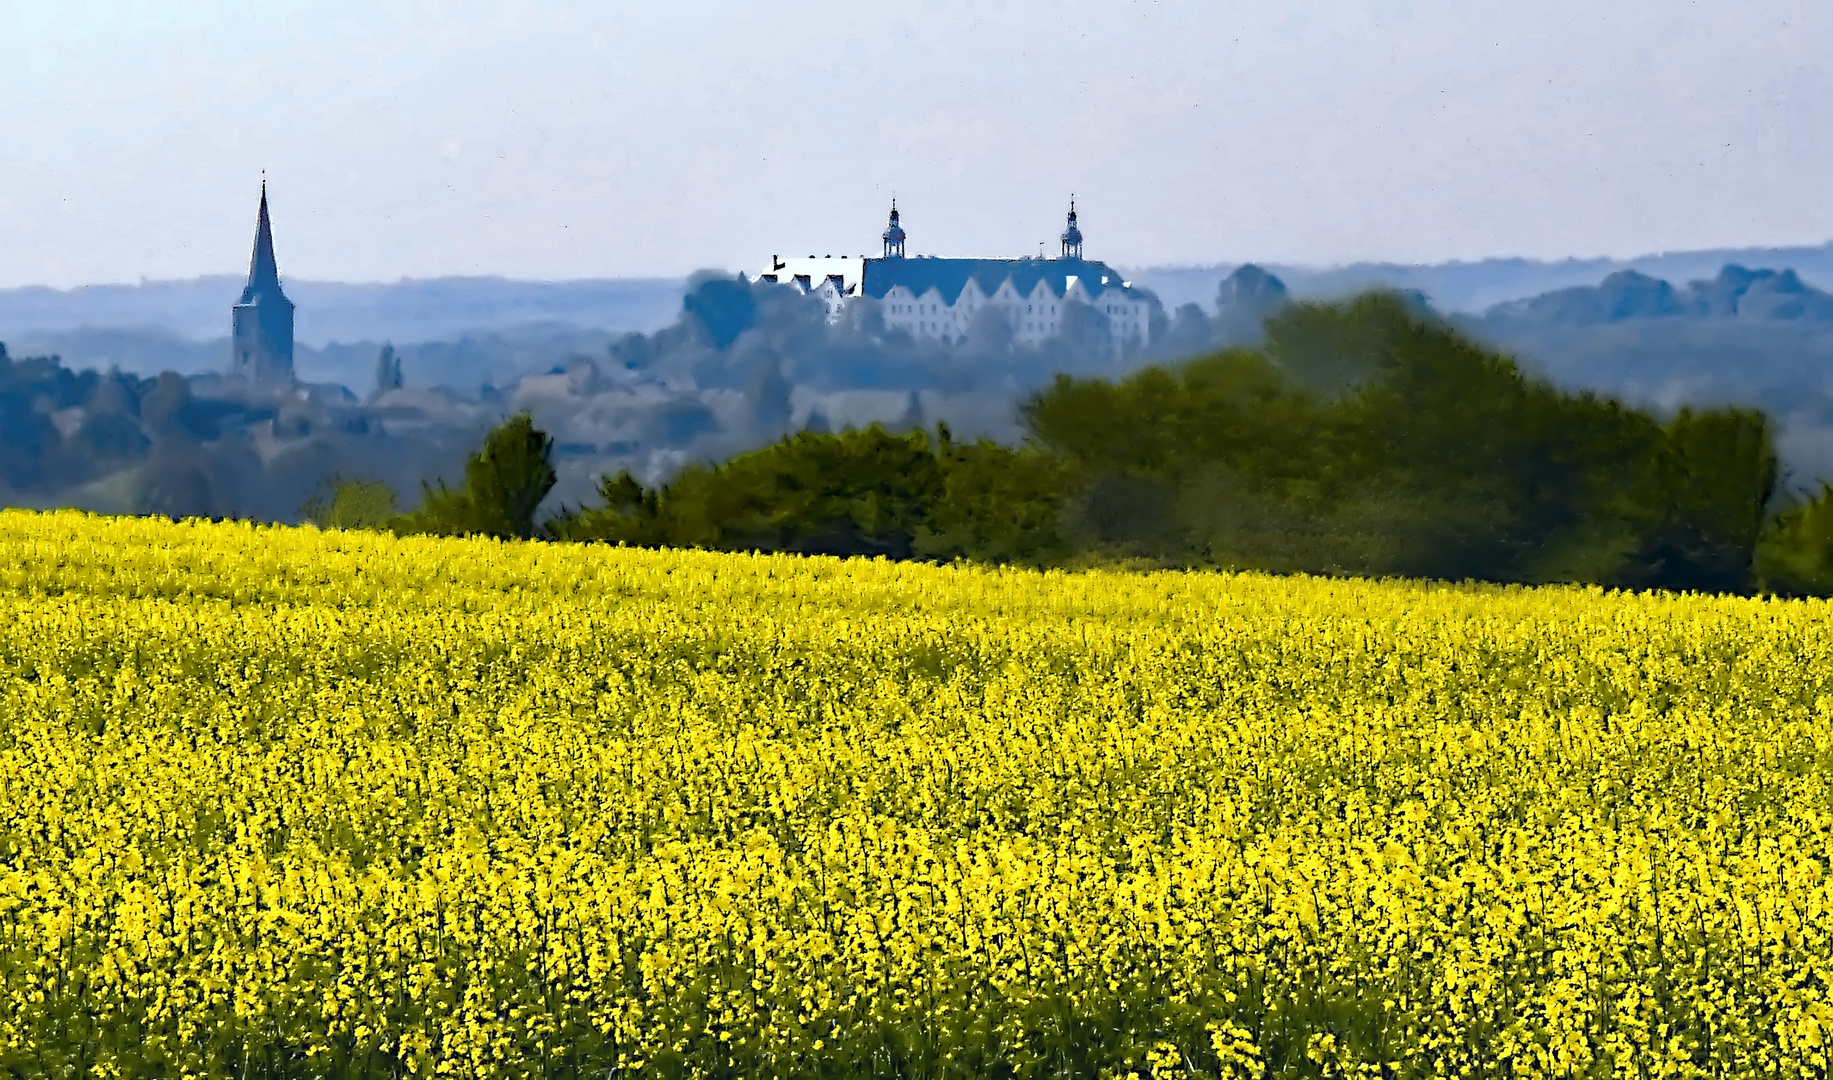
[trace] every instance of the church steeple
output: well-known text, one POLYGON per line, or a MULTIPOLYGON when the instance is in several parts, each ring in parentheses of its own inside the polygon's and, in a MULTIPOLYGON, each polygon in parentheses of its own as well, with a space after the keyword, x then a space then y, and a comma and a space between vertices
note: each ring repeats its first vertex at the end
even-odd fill
POLYGON ((256 232, 249 276, 242 298, 242 303, 250 303, 255 296, 266 293, 281 294, 274 251, 265 178, 263 177, 256 232))
POLYGON ((282 291, 278 276, 264 176, 248 280, 239 302, 232 307, 232 342, 231 373, 259 382, 293 382, 294 326, 294 306, 282 291))

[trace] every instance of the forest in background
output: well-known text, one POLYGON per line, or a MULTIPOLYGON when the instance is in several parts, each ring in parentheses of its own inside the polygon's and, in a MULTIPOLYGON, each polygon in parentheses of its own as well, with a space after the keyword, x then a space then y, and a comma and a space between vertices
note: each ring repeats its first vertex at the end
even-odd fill
POLYGON ((1833 583, 1827 497, 1777 501, 1778 466, 1769 419, 1753 408, 1685 409, 1666 419, 1606 397, 1554 388, 1400 295, 1374 292, 1343 303, 1288 304, 1267 320, 1262 344, 1227 348, 1181 363, 1148 366, 1123 378, 1063 374, 1027 398, 1019 413, 1027 436, 1020 445, 954 438, 947 426, 897 433, 876 425, 838 432, 805 430, 717 465, 690 465, 662 484, 647 485, 626 470, 603 478, 595 501, 536 521, 536 509, 553 484, 552 441, 523 413, 492 432, 458 488, 432 487, 417 511, 395 516, 390 491, 360 481, 345 485, 315 509, 322 524, 386 526, 398 531, 530 537, 643 545, 1070 566, 1105 564, 1531 583, 1583 582, 1615 587, 1737 592, 1825 593, 1833 583))
POLYGON ((1724 590, 1817 591, 1825 502, 1776 460, 1792 429, 1770 398, 1702 408, 1584 390, 1490 344, 1502 319, 1526 334, 1637 321, 1685 336, 1705 327, 1761 337, 1833 319, 1833 300, 1790 275, 1732 269, 1681 290, 1635 274, 1543 297, 1480 321, 1434 313, 1417 294, 1372 293, 1338 303, 1293 302, 1279 279, 1248 266, 1224 279, 1212 308, 1188 303, 1156 319, 1149 349, 1119 359, 1099 332, 1026 346, 982 333, 951 347, 887 329, 868 303, 831 325, 816 302, 789 289, 710 274, 697 279, 673 325, 598 343, 602 351, 471 400, 406 384, 402 356, 384 347, 363 399, 339 387, 238 385, 237 380, 70 370, 53 358, 0 359, 0 493, 16 504, 268 520, 344 520, 416 529, 670 545, 1072 566, 1096 562, 1724 590), (466 454, 502 416, 521 413, 548 481, 538 489, 475 496, 466 454))
MULTIPOLYGON (((1293 300, 1319 300, 1315 274, 1294 286, 1252 265, 1155 281, 1167 291, 1144 348, 1115 351, 1096 318, 1073 321, 1084 330, 1029 344, 978 331, 959 343, 913 338, 875 318, 875 303, 862 300, 832 324, 814 299, 726 274, 702 274, 670 295, 665 283, 411 283, 344 296, 336 290, 311 298, 316 317, 357 327, 459 326, 469 320, 496 326, 447 341, 301 346, 298 384, 258 386, 219 376, 161 369, 178 361, 126 331, 92 329, 56 339, 76 352, 0 362, 0 502, 12 505, 297 521, 300 506, 327 474, 370 474, 403 494, 462 471, 466 453, 496 421, 524 410, 553 438, 557 481, 544 510, 593 502, 600 477, 627 469, 643 485, 666 484, 687 465, 719 463, 802 430, 949 428, 958 439, 1019 443, 1029 436, 1018 409, 1058 374, 1120 380, 1143 368, 1260 344, 1263 321, 1293 300), (513 324, 519 314, 607 321, 641 300, 651 320, 674 319, 645 334, 570 323, 513 324), (331 351, 339 381, 322 382, 331 351)), ((1676 285, 1636 270, 1503 304, 1479 313, 1446 309, 1434 296, 1402 291, 1411 302, 1568 392, 1591 390, 1662 417, 1735 404, 1768 414, 1787 494, 1803 495, 1833 471, 1833 298, 1800 273, 1719 265, 1716 274, 1676 285)), ((51 317, 8 309, 60 301, 85 310, 93 299, 121 318, 148 314, 158 287, 105 288, 98 299, 28 290, 0 305, 0 321, 51 317)), ((1427 287, 1513 283, 1518 290, 1552 267, 1474 264, 1405 279, 1427 287)), ((1714 253, 1696 253, 1649 268, 1688 274, 1714 253)), ((202 292, 173 310, 204 317, 202 292)), ((14 356, 47 343, 9 336, 14 356)), ((1812 251, 1784 253, 1818 267, 1812 251)))

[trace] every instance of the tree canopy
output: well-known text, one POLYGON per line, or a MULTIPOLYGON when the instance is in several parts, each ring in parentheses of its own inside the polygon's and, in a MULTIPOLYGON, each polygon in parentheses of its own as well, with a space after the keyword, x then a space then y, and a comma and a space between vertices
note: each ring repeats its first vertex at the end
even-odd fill
POLYGON ((511 417, 488 434, 482 448, 467 461, 465 485, 454 490, 442 484, 427 487, 420 508, 392 521, 395 532, 487 536, 502 539, 530 538, 535 535, 535 512, 558 478, 551 464, 553 441, 547 434, 535 428, 528 412, 511 417))
MULTIPOLYGON (((1769 420, 1758 411, 1724 408, 1658 416, 1591 393, 1570 393, 1527 375, 1509 358, 1476 344, 1404 296, 1371 293, 1339 304, 1285 304, 1267 321, 1261 343, 1114 378, 1059 376, 1021 408, 1028 439, 1022 447, 954 440, 948 430, 803 432, 717 465, 695 465, 654 487, 624 472, 601 481, 598 505, 554 516, 543 528, 549 538, 630 544, 1075 566, 1114 561, 1169 567, 1204 567, 1736 591, 1774 580, 1797 592, 1833 587, 1833 535, 1825 527, 1827 495, 1769 521, 1778 468, 1769 420)), ((430 489, 422 509, 395 522, 397 530, 532 536, 535 508, 553 484, 549 442, 523 414, 491 434, 459 490, 430 489)))

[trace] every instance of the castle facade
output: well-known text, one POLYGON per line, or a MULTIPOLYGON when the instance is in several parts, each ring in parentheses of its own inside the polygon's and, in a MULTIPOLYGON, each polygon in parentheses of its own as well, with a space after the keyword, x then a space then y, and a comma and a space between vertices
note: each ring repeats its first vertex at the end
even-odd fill
POLYGON ((976 319, 1001 318, 1017 343, 1035 344, 1056 335, 1071 304, 1086 305, 1105 320, 1117 354, 1146 343, 1154 301, 1104 263, 1083 258, 1083 239, 1072 200, 1058 258, 942 258, 905 255, 907 237, 894 203, 880 257, 774 257, 758 279, 792 285, 816 296, 825 303, 830 321, 838 320, 849 302, 864 298, 879 303, 887 328, 903 329, 916 337, 955 343, 966 337, 976 319))

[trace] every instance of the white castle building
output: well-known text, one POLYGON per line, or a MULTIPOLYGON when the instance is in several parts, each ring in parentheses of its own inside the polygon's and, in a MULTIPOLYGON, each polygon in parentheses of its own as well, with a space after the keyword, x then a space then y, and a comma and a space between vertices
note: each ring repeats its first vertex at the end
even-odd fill
POLYGON ((823 299, 831 322, 838 319, 850 300, 867 297, 880 303, 887 327, 904 329, 916 337, 958 342, 981 311, 991 308, 1004 318, 1017 342, 1034 344, 1056 335, 1069 304, 1082 303, 1106 318, 1117 354, 1146 343, 1154 300, 1105 264, 1083 259, 1083 240, 1072 200, 1058 258, 945 258, 905 255, 906 236, 894 202, 884 234, 882 257, 772 257, 770 266, 758 275, 760 280, 794 285, 823 299))

